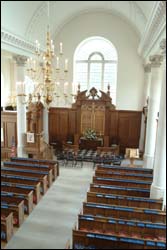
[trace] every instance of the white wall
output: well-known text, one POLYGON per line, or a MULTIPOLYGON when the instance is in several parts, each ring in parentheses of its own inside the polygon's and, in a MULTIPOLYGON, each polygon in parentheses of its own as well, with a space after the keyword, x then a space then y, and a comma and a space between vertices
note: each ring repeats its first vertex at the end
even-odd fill
MULTIPOLYGON (((73 56, 76 48, 80 42, 87 38, 91 36, 101 36, 111 41, 116 48, 118 53, 118 65, 117 88, 117 103, 116 105, 117 109, 128 110, 142 110, 142 104, 144 81, 144 72, 142 64, 142 61, 138 55, 137 50, 139 42, 139 38, 136 33, 130 25, 126 21, 119 17, 110 13, 104 12, 94 12, 90 13, 84 13, 74 18, 64 25, 56 36, 55 41, 57 45, 61 42, 63 42, 63 47, 65 56, 69 59, 69 74, 68 79, 71 84, 73 80, 73 56)), ((71 85, 68 92, 71 93, 71 85)))
POLYGON ((10 100, 9 97, 10 95, 14 95, 16 94, 15 89, 15 65, 13 60, 12 55, 11 53, 5 51, 1 51, 1 74, 3 74, 4 80, 4 89, 2 91, 1 95, 3 95, 3 99, 4 101, 3 105, 8 105, 10 100))

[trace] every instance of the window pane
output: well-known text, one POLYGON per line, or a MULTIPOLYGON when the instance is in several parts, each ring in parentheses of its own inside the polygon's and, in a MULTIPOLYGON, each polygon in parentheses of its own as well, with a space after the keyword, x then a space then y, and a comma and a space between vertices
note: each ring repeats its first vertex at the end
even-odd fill
POLYGON ((90 60, 102 60, 102 59, 101 55, 100 55, 96 53, 97 54, 93 54, 90 58, 90 60))
POLYGON ((92 87, 98 88, 96 89, 101 89, 102 72, 102 64, 100 63, 91 63, 90 66, 90 70, 89 85, 90 89, 92 87))
POLYGON ((76 84, 80 83, 81 89, 80 87, 81 91, 84 90, 88 89, 87 88, 87 63, 76 63, 76 74, 75 83, 78 83, 76 84))
POLYGON ((112 101, 114 105, 116 102, 116 86, 117 78, 116 80, 117 72, 117 65, 112 63, 106 63, 104 67, 104 91, 107 91, 107 87, 109 83, 110 87, 110 96, 112 97, 112 101))
POLYGON ((88 60, 89 55, 93 52, 95 52, 100 51, 103 55, 106 61, 107 60, 117 60, 117 53, 115 48, 112 43, 103 38, 99 37, 93 37, 89 39, 86 39, 80 46, 77 51, 77 60, 88 60))
POLYGON ((82 44, 76 49, 74 61, 75 63, 75 68, 74 79, 75 85, 80 82, 81 90, 89 89, 93 87, 97 88, 97 90, 102 90, 106 93, 108 84, 110 85, 110 92, 112 99, 113 104, 116 104, 116 94, 117 72, 117 52, 114 46, 107 40, 101 37, 91 37, 91 38, 84 40, 82 44))

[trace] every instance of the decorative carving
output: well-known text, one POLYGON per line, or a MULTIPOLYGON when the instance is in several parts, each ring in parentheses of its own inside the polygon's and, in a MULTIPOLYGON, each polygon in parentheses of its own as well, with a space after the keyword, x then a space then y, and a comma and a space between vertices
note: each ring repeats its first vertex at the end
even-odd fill
POLYGON ((147 56, 150 50, 154 44, 157 40, 157 34, 161 34, 162 31, 165 30, 166 24, 166 1, 155 1, 155 6, 154 4, 153 10, 145 28, 144 34, 139 46, 138 50, 139 54, 145 57, 147 56))
POLYGON ((163 56, 166 56, 166 39, 163 39, 160 44, 160 46, 161 52, 163 56))
POLYGON ((150 73, 151 71, 151 64, 149 63, 145 65, 144 66, 144 70, 146 73, 150 73))
POLYGON ((160 67, 161 63, 163 60, 163 56, 161 55, 152 55, 154 56, 150 56, 149 59, 151 62, 151 67, 160 67))
POLYGON ((32 43, 28 42, 21 38, 16 36, 16 35, 13 34, 3 30, 1 32, 1 40, 3 45, 3 43, 7 44, 11 45, 11 44, 15 47, 22 49, 24 49, 26 51, 30 52, 34 52, 35 48, 35 44, 33 45, 32 43))
POLYGON ((24 66, 26 64, 27 58, 26 56, 16 55, 17 56, 13 56, 13 59, 17 62, 15 63, 19 66, 24 66))
POLYGON ((80 106, 84 105, 86 103, 87 106, 88 104, 92 105, 92 102, 95 102, 95 106, 97 104, 98 106, 101 105, 108 108, 113 109, 115 109, 115 105, 112 104, 112 99, 109 95, 108 92, 106 93, 100 90, 101 94, 101 96, 98 95, 98 93, 97 89, 93 87, 89 92, 88 96, 87 94, 86 96, 87 90, 80 92, 78 90, 78 93, 76 97, 76 102, 72 105, 73 107, 80 106))

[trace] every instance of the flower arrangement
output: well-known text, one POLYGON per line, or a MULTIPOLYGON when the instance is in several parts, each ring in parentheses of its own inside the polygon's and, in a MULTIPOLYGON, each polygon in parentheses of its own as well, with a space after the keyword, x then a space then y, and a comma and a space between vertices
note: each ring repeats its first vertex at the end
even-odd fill
POLYGON ((91 140, 95 140, 97 137, 96 131, 90 128, 89 128, 85 130, 84 135, 85 138, 91 140))

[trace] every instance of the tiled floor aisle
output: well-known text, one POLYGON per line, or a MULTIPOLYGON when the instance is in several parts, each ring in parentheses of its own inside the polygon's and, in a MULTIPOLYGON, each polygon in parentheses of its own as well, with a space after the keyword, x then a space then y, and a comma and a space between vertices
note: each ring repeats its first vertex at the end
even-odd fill
POLYGON ((91 163, 85 163, 83 168, 60 167, 60 175, 47 192, 35 208, 9 242, 6 247, 8 249, 64 249, 66 244, 67 240, 71 239, 72 233, 72 229, 74 225, 77 220, 77 216, 79 212, 82 207, 82 203, 86 196, 87 188, 88 190, 93 174, 93 168, 91 163))

